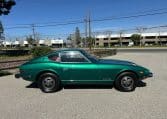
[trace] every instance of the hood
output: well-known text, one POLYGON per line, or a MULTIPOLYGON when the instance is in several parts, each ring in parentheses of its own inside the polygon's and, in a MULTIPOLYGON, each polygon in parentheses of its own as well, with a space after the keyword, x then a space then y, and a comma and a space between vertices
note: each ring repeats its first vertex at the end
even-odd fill
POLYGON ((101 59, 100 58, 99 63, 105 64, 109 64, 122 65, 135 65, 135 63, 127 61, 121 60, 115 60, 111 59, 113 60, 109 59, 111 60, 105 59, 101 59))

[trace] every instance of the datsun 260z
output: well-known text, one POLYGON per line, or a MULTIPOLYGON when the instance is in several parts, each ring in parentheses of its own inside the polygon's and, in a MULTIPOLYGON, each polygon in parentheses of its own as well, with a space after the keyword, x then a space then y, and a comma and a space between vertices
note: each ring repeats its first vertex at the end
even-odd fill
POLYGON ((118 90, 127 92, 135 90, 137 81, 150 77, 152 77, 152 74, 148 69, 138 65, 132 62, 120 60, 116 60, 110 59, 111 60, 102 59, 98 59, 92 56, 83 50, 79 49, 62 49, 64 50, 59 50, 48 54, 44 56, 33 59, 26 63, 20 66, 20 72, 14 76, 17 78, 21 77, 25 80, 37 83, 39 88, 44 92, 47 93, 58 91, 61 87, 67 85, 71 84, 76 85, 87 85, 91 84, 100 85, 114 85, 118 90))

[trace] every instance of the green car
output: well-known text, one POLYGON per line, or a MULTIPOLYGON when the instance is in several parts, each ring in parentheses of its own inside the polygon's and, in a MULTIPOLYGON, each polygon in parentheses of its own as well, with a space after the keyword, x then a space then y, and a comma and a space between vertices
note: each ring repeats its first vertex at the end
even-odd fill
POLYGON ((83 50, 79 49, 62 49, 64 50, 59 50, 48 54, 44 56, 33 59, 26 63, 20 66, 20 70, 18 74, 15 75, 16 79, 21 77, 25 80, 37 83, 39 88, 44 92, 46 93, 58 91, 62 86, 73 84, 74 85, 87 85, 91 84, 100 85, 114 85, 118 90, 127 92, 135 90, 137 81, 142 80, 149 77, 152 77, 153 75, 149 70, 132 62, 119 60, 114 60, 98 59, 92 56, 83 50))

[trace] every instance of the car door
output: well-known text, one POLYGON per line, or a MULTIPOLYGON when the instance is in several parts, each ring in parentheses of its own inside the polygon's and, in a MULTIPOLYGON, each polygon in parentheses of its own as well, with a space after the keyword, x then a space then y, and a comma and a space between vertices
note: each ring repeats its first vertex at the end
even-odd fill
POLYGON ((99 82, 99 74, 98 65, 93 63, 84 56, 81 52, 77 51, 62 51, 60 54, 61 58, 61 62, 60 65, 62 65, 62 69, 64 74, 66 74, 66 77, 64 77, 64 80, 66 80, 66 82, 71 83, 88 84, 92 84, 97 82, 98 80, 99 82))

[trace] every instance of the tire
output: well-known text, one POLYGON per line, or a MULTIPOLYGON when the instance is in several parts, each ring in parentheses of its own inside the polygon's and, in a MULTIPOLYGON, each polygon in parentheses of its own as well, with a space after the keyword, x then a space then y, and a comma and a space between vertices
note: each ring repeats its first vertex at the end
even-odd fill
POLYGON ((38 87, 40 88, 42 92, 46 93, 50 93, 58 91, 60 88, 60 82, 57 75, 56 75, 52 73, 43 73, 45 74, 41 74, 38 79, 37 84, 38 82, 38 87))
POLYGON ((126 92, 130 92, 135 90, 136 86, 137 77, 136 74, 135 74, 131 72, 124 72, 120 74, 115 81, 115 88, 119 90, 120 91, 126 92))

